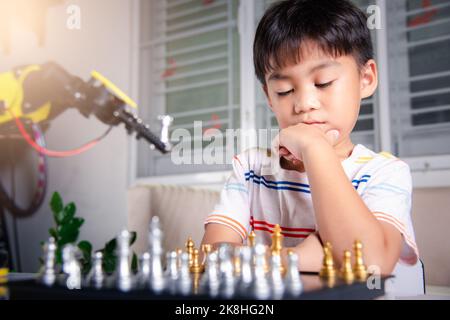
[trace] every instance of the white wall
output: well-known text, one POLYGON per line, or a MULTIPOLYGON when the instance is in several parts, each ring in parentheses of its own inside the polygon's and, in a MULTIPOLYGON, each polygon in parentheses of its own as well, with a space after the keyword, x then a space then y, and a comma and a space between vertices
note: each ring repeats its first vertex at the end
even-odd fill
MULTIPOLYGON (((48 10, 46 29, 46 41, 44 47, 38 47, 35 35, 29 31, 15 27, 12 36, 12 52, 8 55, 0 51, 0 73, 21 64, 42 63, 51 60, 56 61, 70 72, 87 80, 91 70, 95 69, 104 74, 126 92, 131 92, 131 21, 131 0, 71 0, 48 10), (81 9, 81 30, 69 30, 66 26, 67 15, 66 7, 76 3, 81 9)), ((46 200, 41 209, 31 217, 18 220, 18 231, 22 271, 35 272, 38 267, 38 258, 41 253, 39 242, 48 238, 48 230, 53 223, 48 204, 53 191, 59 191, 65 201, 74 201, 78 208, 77 214, 86 219, 79 238, 91 241, 95 249, 101 248, 105 242, 115 236, 126 224, 127 152, 127 136, 123 126, 113 128, 109 136, 93 149, 84 154, 64 159, 49 159, 49 185, 46 200)), ((55 119, 46 135, 48 147, 52 149, 63 150, 74 148, 100 135, 107 127, 94 118, 86 119, 73 109, 55 119)), ((20 161, 16 173, 16 194, 22 205, 28 204, 35 185, 33 161, 20 161)), ((4 184, 10 184, 5 176, 7 168, 1 168, 1 179, 4 184)), ((11 227, 12 222, 9 217, 7 226, 11 227)), ((9 227, 10 238, 13 232, 9 227)))

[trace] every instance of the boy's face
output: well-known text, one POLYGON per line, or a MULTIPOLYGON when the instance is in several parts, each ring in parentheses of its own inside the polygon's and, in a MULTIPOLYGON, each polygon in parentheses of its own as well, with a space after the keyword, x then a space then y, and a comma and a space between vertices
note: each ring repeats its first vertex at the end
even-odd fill
POLYGON ((359 112, 361 99, 371 96, 375 91, 377 84, 377 76, 376 65, 373 60, 368 61, 365 67, 360 71, 353 56, 349 55, 336 58, 326 55, 315 45, 308 43, 301 52, 301 62, 297 64, 292 64, 266 74, 266 84, 264 88, 269 104, 275 115, 281 129, 301 123, 305 123, 316 126, 324 132, 334 129, 339 131, 339 140, 334 144, 335 149, 351 145, 350 134, 356 123, 359 112))

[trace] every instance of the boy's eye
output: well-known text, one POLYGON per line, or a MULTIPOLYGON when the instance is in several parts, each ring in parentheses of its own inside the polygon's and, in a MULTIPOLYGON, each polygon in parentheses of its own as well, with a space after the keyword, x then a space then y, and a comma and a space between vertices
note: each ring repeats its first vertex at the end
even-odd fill
POLYGON ((320 84, 316 84, 314 85, 318 88, 322 88, 320 89, 328 87, 334 82, 332 81, 329 82, 320 84))
POLYGON ((290 94, 292 91, 293 93, 293 89, 291 89, 291 90, 283 92, 278 92, 276 93, 280 96, 286 96, 290 94))

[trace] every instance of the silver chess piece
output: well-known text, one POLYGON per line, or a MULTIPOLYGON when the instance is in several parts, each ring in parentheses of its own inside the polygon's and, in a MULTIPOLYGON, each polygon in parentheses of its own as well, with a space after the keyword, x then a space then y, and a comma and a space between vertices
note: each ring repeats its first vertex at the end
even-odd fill
POLYGON ((238 289, 240 294, 243 295, 248 294, 248 291, 251 286, 253 279, 253 268, 252 263, 253 259, 252 254, 252 248, 247 246, 242 247, 240 252, 241 256, 241 269, 240 276, 238 282, 238 289))
POLYGON ((44 263, 42 266, 38 276, 38 281, 43 284, 47 286, 51 286, 55 283, 56 279, 55 261, 56 253, 57 245, 56 247, 55 239, 51 236, 44 246, 44 263))
POLYGON ((171 294, 176 294, 177 288, 177 281, 179 276, 178 263, 178 256, 176 252, 177 251, 166 252, 166 262, 167 266, 165 272, 166 286, 168 290, 171 294))
POLYGON ((189 257, 188 253, 185 252, 181 254, 181 263, 180 272, 178 280, 178 292, 182 295, 186 296, 190 294, 192 290, 192 281, 189 269, 189 257))
POLYGON ((165 281, 163 272, 162 253, 163 255, 162 240, 162 231, 160 225, 159 219, 156 215, 151 220, 149 240, 150 242, 151 264, 151 270, 150 285, 152 290, 156 293, 161 293, 164 289, 165 285, 165 281))
POLYGON ((131 235, 129 231, 123 230, 117 238, 117 250, 118 264, 118 268, 115 279, 117 288, 122 291, 126 292, 131 290, 133 287, 133 276, 131 271, 130 262, 130 241, 131 235))
POLYGON ((264 300, 270 298, 270 288, 268 280, 266 274, 265 270, 266 256, 265 258, 266 252, 266 248, 264 244, 259 243, 254 247, 255 257, 254 279, 253 288, 253 292, 256 299, 264 300))
POLYGON ((78 251, 77 247, 71 244, 68 244, 64 246, 62 253, 63 263, 63 271, 65 275, 64 278, 64 283, 68 289, 81 289, 81 267, 79 262, 77 259, 78 251))
POLYGON ((219 247, 219 259, 220 281, 220 295, 226 298, 230 298, 234 295, 235 291, 235 281, 234 277, 233 264, 230 252, 231 246, 227 244, 221 244, 219 247))
POLYGON ((219 273, 218 256, 216 252, 212 252, 207 255, 206 260, 206 266, 205 273, 201 280, 200 287, 200 294, 204 295, 208 295, 214 298, 219 295, 220 279, 219 273))
POLYGON ((288 267, 287 272, 285 278, 285 284, 286 292, 291 296, 297 297, 303 291, 303 287, 298 269, 298 254, 291 252, 288 255, 288 267))
POLYGON ((271 266, 270 277, 271 283, 270 283, 272 291, 272 299, 279 300, 283 297, 284 291, 284 284, 282 275, 281 264, 281 256, 279 255, 272 255, 271 258, 271 266))
POLYGON ((97 289, 102 289, 105 283, 106 277, 102 264, 103 262, 103 256, 102 252, 96 252, 93 258, 92 267, 86 278, 86 284, 87 286, 91 286, 97 289))
POLYGON ((146 252, 141 255, 140 260, 138 273, 136 277, 137 286, 141 289, 147 288, 149 284, 150 280, 151 272, 151 256, 149 252, 146 252))

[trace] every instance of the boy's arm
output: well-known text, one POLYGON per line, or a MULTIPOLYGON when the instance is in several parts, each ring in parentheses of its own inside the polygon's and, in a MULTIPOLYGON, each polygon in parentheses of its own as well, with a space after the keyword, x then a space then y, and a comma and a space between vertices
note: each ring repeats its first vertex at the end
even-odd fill
POLYGON ((319 235, 315 233, 311 233, 307 238, 303 240, 300 244, 293 248, 283 248, 281 255, 284 266, 287 267, 287 253, 288 249, 292 249, 299 257, 298 264, 298 268, 300 271, 315 272, 319 272, 322 266, 323 258, 323 248, 321 243, 319 239, 319 235))
POLYGON ((330 242, 333 247, 334 258, 341 264, 344 250, 351 250, 353 241, 357 239, 361 241, 364 247, 364 257, 367 265, 378 265, 382 274, 390 274, 399 258, 402 244, 401 233, 389 224, 377 220, 374 215, 368 208, 350 182, 342 167, 341 162, 331 145, 325 142, 311 145, 303 150, 302 154, 310 185, 316 220, 321 239, 330 242))
POLYGON ((214 249, 221 243, 228 243, 234 245, 242 245, 242 239, 240 235, 235 231, 227 226, 215 223, 210 223, 206 225, 204 237, 203 235, 202 244, 212 244, 214 249))

